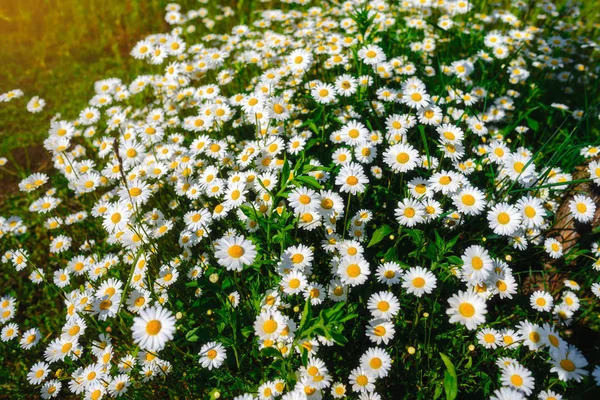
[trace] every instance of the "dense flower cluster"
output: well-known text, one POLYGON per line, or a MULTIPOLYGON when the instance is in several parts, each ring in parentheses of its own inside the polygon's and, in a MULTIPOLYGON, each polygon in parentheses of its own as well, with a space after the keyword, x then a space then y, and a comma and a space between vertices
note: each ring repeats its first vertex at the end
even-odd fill
MULTIPOLYGON (((585 289, 569 278, 558 290, 541 286, 527 295, 526 318, 510 319, 513 297, 524 296, 518 272, 529 268, 510 261, 529 251, 559 260, 574 248, 553 228, 562 197, 575 176, 544 161, 536 150, 523 146, 522 136, 538 130, 538 122, 524 114, 538 75, 564 86, 565 102, 546 107, 573 125, 585 118, 597 119, 597 110, 585 109, 575 90, 597 78, 598 68, 585 64, 586 49, 597 46, 561 20, 553 3, 539 3, 532 23, 521 19, 529 12, 526 3, 481 14, 467 0, 417 1, 353 0, 312 6, 303 1, 282 1, 280 9, 262 11, 249 25, 235 25, 229 33, 198 35, 197 26, 211 29, 215 24, 206 8, 184 12, 178 4, 169 4, 165 20, 174 27, 169 33, 151 35, 137 43, 130 54, 158 71, 126 82, 113 78, 95 82, 95 94, 76 120, 53 119, 45 145, 70 192, 85 208, 75 212, 64 205, 72 200, 54 188, 32 199, 29 210, 42 216, 51 235, 51 265, 34 264, 31 250, 14 246, 16 235, 26 232, 27 221, 14 217, 0 220, 2 240, 11 245, 1 259, 19 271, 27 268, 32 282, 54 285, 65 299, 63 328, 45 345, 42 359, 31 367, 28 378, 45 399, 69 392, 96 399, 122 394, 169 373, 182 361, 162 355, 167 349, 203 338, 184 366, 211 370, 223 368, 243 369, 245 353, 278 366, 265 374, 248 376, 236 399, 295 399, 342 398, 353 392, 361 399, 382 399, 381 383, 386 377, 413 373, 402 369, 399 351, 431 353, 427 346, 446 353, 461 357, 461 345, 412 341, 413 329, 422 317, 429 337, 434 326, 455 338, 470 337, 502 371, 492 398, 517 400, 538 392, 541 399, 561 398, 533 376, 525 354, 533 353, 544 376, 579 382, 590 373, 589 359, 560 333, 577 317, 583 289, 600 296, 600 285, 585 289), (232 326, 233 337, 213 322, 186 320, 186 307, 212 312, 232 326), (105 324, 126 325, 125 337, 98 332, 105 324), (452 51, 452 37, 458 35, 472 43, 452 51), (90 236, 70 235, 72 224, 87 230, 90 236), (52 379, 52 371, 60 368, 68 380, 52 379), (198 328, 213 336, 196 336, 198 328)), ((1 299, 2 341, 19 340, 23 349, 35 348, 44 333, 37 326, 20 333, 15 318, 18 298, 6 296, 1 299)), ((591 224, 598 213, 590 192, 570 197, 567 218, 580 225, 591 224)), ((581 148, 590 179, 600 184, 599 146, 581 148)), ((20 190, 34 196, 49 180, 47 175, 34 173, 19 184, 20 190)), ((26 107, 32 112, 41 111, 45 101, 34 96, 26 107)), ((600 269, 600 250, 593 244, 593 269, 600 269)), ((234 15, 232 8, 219 9, 220 22, 234 15)), ((14 90, 2 96, 2 102, 23 94, 14 90)))

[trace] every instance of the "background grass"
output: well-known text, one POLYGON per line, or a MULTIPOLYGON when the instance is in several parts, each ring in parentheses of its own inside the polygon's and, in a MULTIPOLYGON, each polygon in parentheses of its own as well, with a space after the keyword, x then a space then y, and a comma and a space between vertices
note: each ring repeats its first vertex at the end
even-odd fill
POLYGON ((12 164, 0 171, 0 211, 8 193, 15 192, 18 179, 11 171, 19 175, 48 169, 50 157, 41 144, 47 134, 51 118, 58 112, 66 119, 75 119, 94 93, 93 85, 95 81, 109 77, 114 77, 129 81, 139 74, 145 65, 129 56, 130 51, 138 40, 151 33, 164 32, 169 28, 164 19, 166 0, 0 0, 0 53, 2 57, 2 67, 0 71, 0 94, 20 87, 25 93, 25 97, 0 105, 0 157, 7 157, 12 164), (32 114, 26 111, 26 103, 35 94, 46 100, 46 106, 40 114, 32 114))

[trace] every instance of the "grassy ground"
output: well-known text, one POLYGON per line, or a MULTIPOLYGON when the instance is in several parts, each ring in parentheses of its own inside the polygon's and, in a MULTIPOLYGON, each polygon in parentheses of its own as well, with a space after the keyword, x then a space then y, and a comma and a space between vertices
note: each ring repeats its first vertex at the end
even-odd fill
POLYGON ((168 27, 164 20, 164 8, 168 0, 108 0, 104 1, 86 0, 0 0, 0 53, 2 57, 2 67, 0 71, 0 94, 19 87, 25 92, 25 97, 0 106, 0 157, 7 157, 12 163, 0 173, 0 209, 7 194, 14 191, 19 178, 8 171, 21 175, 20 169, 30 172, 48 169, 49 154, 40 145, 47 133, 50 119, 58 112, 68 119, 75 118, 93 94, 93 82, 108 77, 117 77, 127 81, 137 75, 142 64, 129 57, 129 52, 136 42, 150 33, 165 31, 168 27), (26 111, 26 102, 35 94, 46 100, 46 106, 40 114, 32 114, 26 111))

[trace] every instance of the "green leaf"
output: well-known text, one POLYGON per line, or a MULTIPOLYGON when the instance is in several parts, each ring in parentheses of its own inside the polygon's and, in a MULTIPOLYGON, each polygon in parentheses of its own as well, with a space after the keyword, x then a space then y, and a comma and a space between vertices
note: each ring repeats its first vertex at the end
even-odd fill
POLYGON ((319 184, 319 183, 314 177, 310 176, 298 176, 294 179, 297 181, 304 184, 309 187, 318 190, 323 189, 323 186, 319 184))
POLYGON ((273 347, 266 347, 262 349, 261 352, 264 356, 282 359, 283 358, 280 351, 277 349, 273 347))
POLYGON ((367 246, 367 247, 371 247, 376 244, 380 242, 385 237, 394 231, 393 228, 392 228, 387 225, 383 225, 377 229, 373 234, 371 239, 367 246))
POLYGON ((415 245, 415 246, 420 247, 424 240, 423 237, 423 233, 421 230, 415 229, 406 229, 402 231, 404 231, 409 235, 412 241, 415 245))
POLYGON ((197 327, 191 330, 186 333, 186 340, 190 342, 195 342, 200 338, 195 334, 200 328, 200 326, 197 327))
POLYGON ((286 157, 284 163, 281 174, 281 180, 280 184, 282 191, 283 189, 284 191, 287 186, 290 175, 290 167, 289 162, 286 157))
POLYGON ((302 318, 299 325, 298 330, 298 332, 302 332, 304 329, 307 323, 312 317, 312 312, 310 298, 308 301, 307 299, 303 310, 302 318))
POLYGON ((443 386, 442 385, 438 385, 437 387, 436 385, 436 391, 435 389, 433 400, 437 400, 441 395, 443 390, 443 386))
POLYGON ((445 365, 447 370, 444 375, 444 389, 446 396, 446 400, 452 400, 457 397, 458 389, 458 382, 456 373, 455 368, 452 362, 449 357, 444 354, 440 352, 440 356, 445 365))
POLYGON ((535 120, 533 118, 527 117, 527 122, 530 128, 534 131, 538 131, 539 127, 539 123, 535 120))
POLYGON ((450 263, 457 265, 462 265, 463 263, 462 259, 456 256, 450 256, 447 258, 450 263))

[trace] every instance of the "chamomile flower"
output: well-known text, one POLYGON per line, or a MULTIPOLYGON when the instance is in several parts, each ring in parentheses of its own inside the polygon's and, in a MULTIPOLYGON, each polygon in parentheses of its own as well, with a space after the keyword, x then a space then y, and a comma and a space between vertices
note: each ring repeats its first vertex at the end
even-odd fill
POLYGON ((392 362, 391 358, 388 353, 384 350, 377 347, 368 349, 361 357, 360 360, 360 365, 362 369, 367 371, 373 374, 377 378, 382 378, 388 375, 392 362))
POLYGON ((402 202, 398 202, 398 206, 395 210, 395 215, 399 224, 403 226, 412 227, 416 225, 425 221, 425 210, 423 206, 419 201, 414 199, 406 198, 402 202))
POLYGON ((386 292, 382 291, 374 294, 370 297, 367 303, 367 306, 373 318, 387 319, 388 320, 393 318, 399 312, 400 308, 399 302, 397 298, 390 292, 386 292))
POLYGON ((546 251, 551 258, 557 259, 563 256, 563 247, 561 243, 557 239, 553 238, 547 238, 544 242, 544 247, 546 251))
POLYGON ((235 235, 230 237, 224 237, 218 240, 215 245, 215 256, 218 263, 227 269, 233 271, 241 271, 244 265, 249 265, 253 264, 257 253, 254 244, 242 236, 235 235))
POLYGON ((544 312, 549 312, 553 305, 553 300, 552 296, 548 293, 544 291, 536 291, 530 295, 530 301, 531 307, 537 311, 544 312))
POLYGON ((507 203, 498 203, 492 207, 488 213, 487 218, 488 219, 490 228, 497 234, 502 235, 510 235, 518 229, 522 219, 521 214, 517 208, 507 203))
POLYGON ((589 375, 588 371, 583 369, 589 364, 579 349, 572 345, 565 346, 566 347, 551 354, 552 358, 550 362, 553 367, 549 370, 558 374, 558 378, 563 381, 567 381, 572 379, 579 382, 583 379, 583 377, 589 375))
POLYGON ((382 343, 387 345, 389 341, 393 339, 395 333, 395 329, 393 323, 389 321, 381 319, 375 319, 370 321, 367 330, 366 334, 370 341, 378 345, 382 343))
POLYGON ((219 368, 222 365, 226 358, 226 352, 224 347, 220 343, 214 342, 210 342, 204 345, 203 345, 199 353, 200 359, 199 361, 202 367, 207 368, 210 370, 219 368))
POLYGON ((517 364, 515 366, 514 364, 506 367, 502 372, 501 381, 503 385, 522 391, 526 395, 530 395, 533 390, 535 382, 530 371, 522 366, 517 364))
POLYGON ((463 271, 463 275, 468 281, 476 284, 482 282, 487 279, 492 270, 493 264, 490 256, 487 250, 481 246, 477 245, 472 245, 467 248, 461 258, 463 262, 462 271, 463 271))
POLYGON ((383 154, 384 161, 395 173, 405 173, 415 168, 420 160, 419 152, 415 148, 408 144, 397 144, 387 149, 383 154))
POLYGON ((402 287, 405 288, 408 294, 413 294, 418 297, 422 297, 425 294, 430 294, 436 286, 437 279, 433 273, 422 267, 416 266, 418 267, 412 267, 403 274, 402 279, 402 287))
POLYGON ((485 322, 485 314, 487 314, 487 307, 485 301, 480 297, 473 293, 462 291, 460 291, 448 300, 450 307, 445 311, 450 317, 450 323, 460 323, 470 330, 474 330, 479 325, 485 322))
POLYGON ((167 309, 158 306, 154 306, 143 309, 139 312, 138 316, 134 317, 132 329, 132 335, 135 343, 139 345, 141 348, 152 352, 156 352, 161 350, 165 347, 167 342, 173 339, 175 330, 175 319, 172 313, 167 309))
POLYGON ((583 195, 575 195, 569 203, 569 208, 574 218, 578 221, 584 223, 590 222, 593 219, 596 208, 596 206, 591 198, 587 196, 583 195))

